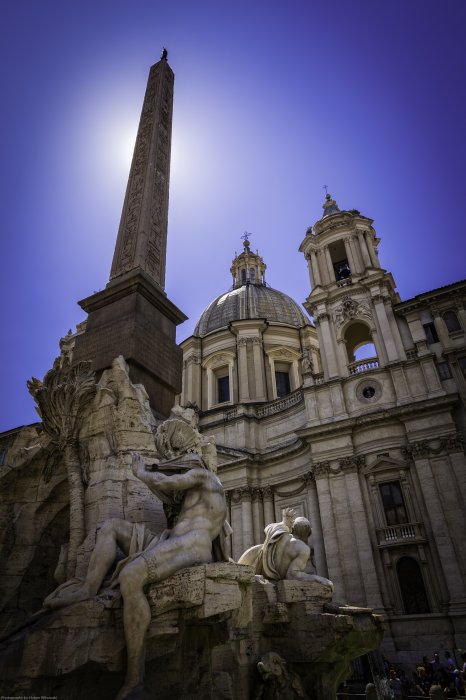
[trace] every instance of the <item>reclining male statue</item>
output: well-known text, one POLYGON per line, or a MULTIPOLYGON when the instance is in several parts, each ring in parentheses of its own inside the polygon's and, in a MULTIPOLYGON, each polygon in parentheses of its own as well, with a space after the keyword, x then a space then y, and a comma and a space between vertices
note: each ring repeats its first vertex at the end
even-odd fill
POLYGON ((303 517, 296 517, 293 509, 288 508, 283 511, 283 520, 278 523, 272 523, 266 526, 264 530, 266 536, 264 543, 250 548, 243 553, 238 561, 239 564, 254 566, 256 575, 261 575, 268 580, 280 580, 287 579, 316 581, 333 591, 333 583, 328 579, 305 571, 312 553, 307 541, 312 532, 309 520, 303 517))
MULTIPOLYGON (((83 601, 97 594, 111 565, 115 562, 118 546, 128 558, 119 563, 112 580, 114 585, 119 583, 124 604, 123 620, 127 651, 127 671, 125 681, 116 700, 135 697, 143 683, 145 658, 144 649, 146 633, 151 619, 150 607, 144 592, 145 585, 161 581, 184 568, 227 558, 219 540, 231 531, 225 519, 227 511, 224 490, 208 459, 204 460, 197 452, 189 452, 147 468, 141 455, 133 454, 133 474, 144 482, 154 494, 173 504, 181 501, 175 525, 156 537, 142 526, 118 518, 104 522, 97 534, 96 545, 91 556, 85 581, 73 581, 63 584, 44 601, 44 606, 55 609, 83 601)), ((177 433, 169 426, 173 436, 177 433)))

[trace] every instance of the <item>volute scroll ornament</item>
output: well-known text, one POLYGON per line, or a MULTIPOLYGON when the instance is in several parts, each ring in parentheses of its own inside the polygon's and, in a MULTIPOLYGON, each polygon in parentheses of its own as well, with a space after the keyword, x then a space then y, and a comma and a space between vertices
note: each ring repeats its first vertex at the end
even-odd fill
POLYGON ((311 467, 311 472, 314 476, 315 479, 320 478, 329 474, 330 470, 330 462, 328 461, 315 462, 311 467))
POLYGON ((445 436, 437 439, 430 440, 420 440, 401 447, 402 454, 407 458, 412 459, 434 456, 447 453, 464 452, 464 437, 459 433, 445 436))

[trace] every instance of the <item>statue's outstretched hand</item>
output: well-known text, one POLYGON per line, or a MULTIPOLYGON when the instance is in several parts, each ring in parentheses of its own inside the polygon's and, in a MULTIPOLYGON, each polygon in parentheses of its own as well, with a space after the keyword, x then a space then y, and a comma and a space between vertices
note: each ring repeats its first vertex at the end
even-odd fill
POLYGON ((138 453, 133 453, 132 458, 132 471, 135 477, 141 479, 146 473, 146 467, 145 462, 142 456, 138 453))

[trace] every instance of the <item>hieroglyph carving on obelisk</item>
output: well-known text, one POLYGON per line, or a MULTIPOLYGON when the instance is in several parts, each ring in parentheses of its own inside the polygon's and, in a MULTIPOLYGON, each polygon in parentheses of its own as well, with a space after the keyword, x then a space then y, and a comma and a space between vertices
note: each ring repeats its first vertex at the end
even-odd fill
POLYGON ((133 269, 143 269, 162 290, 165 283, 165 273, 169 188, 171 137, 174 75, 165 57, 151 68, 144 100, 117 240, 109 281, 133 269))

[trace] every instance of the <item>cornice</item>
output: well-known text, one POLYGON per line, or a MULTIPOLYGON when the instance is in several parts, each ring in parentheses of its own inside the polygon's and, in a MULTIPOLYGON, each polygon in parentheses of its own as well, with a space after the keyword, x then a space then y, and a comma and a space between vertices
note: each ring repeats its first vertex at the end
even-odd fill
POLYGON ((451 434, 437 438, 427 439, 411 442, 407 445, 401 447, 402 454, 408 459, 415 460, 421 458, 438 456, 440 454, 460 452, 464 453, 465 448, 464 441, 464 436, 460 433, 451 434))
POLYGON ((316 480, 325 477, 351 473, 357 473, 365 467, 365 455, 347 455, 338 460, 337 464, 332 465, 330 460, 326 460, 314 463, 311 467, 311 470, 316 480))
MULTIPOLYGON (((367 426, 387 421, 396 421, 400 422, 414 413, 421 414, 438 413, 439 409, 445 409, 453 407, 459 400, 457 393, 414 402, 401 406, 396 406, 385 409, 373 411, 360 416, 344 418, 339 421, 332 420, 326 423, 320 423, 316 425, 300 428, 295 430, 296 434, 301 438, 321 438, 325 435, 327 437, 333 434, 341 434, 342 431, 346 430, 350 432, 355 428, 362 426, 367 426)), ((305 391, 321 389, 323 385, 306 387, 305 391)))

